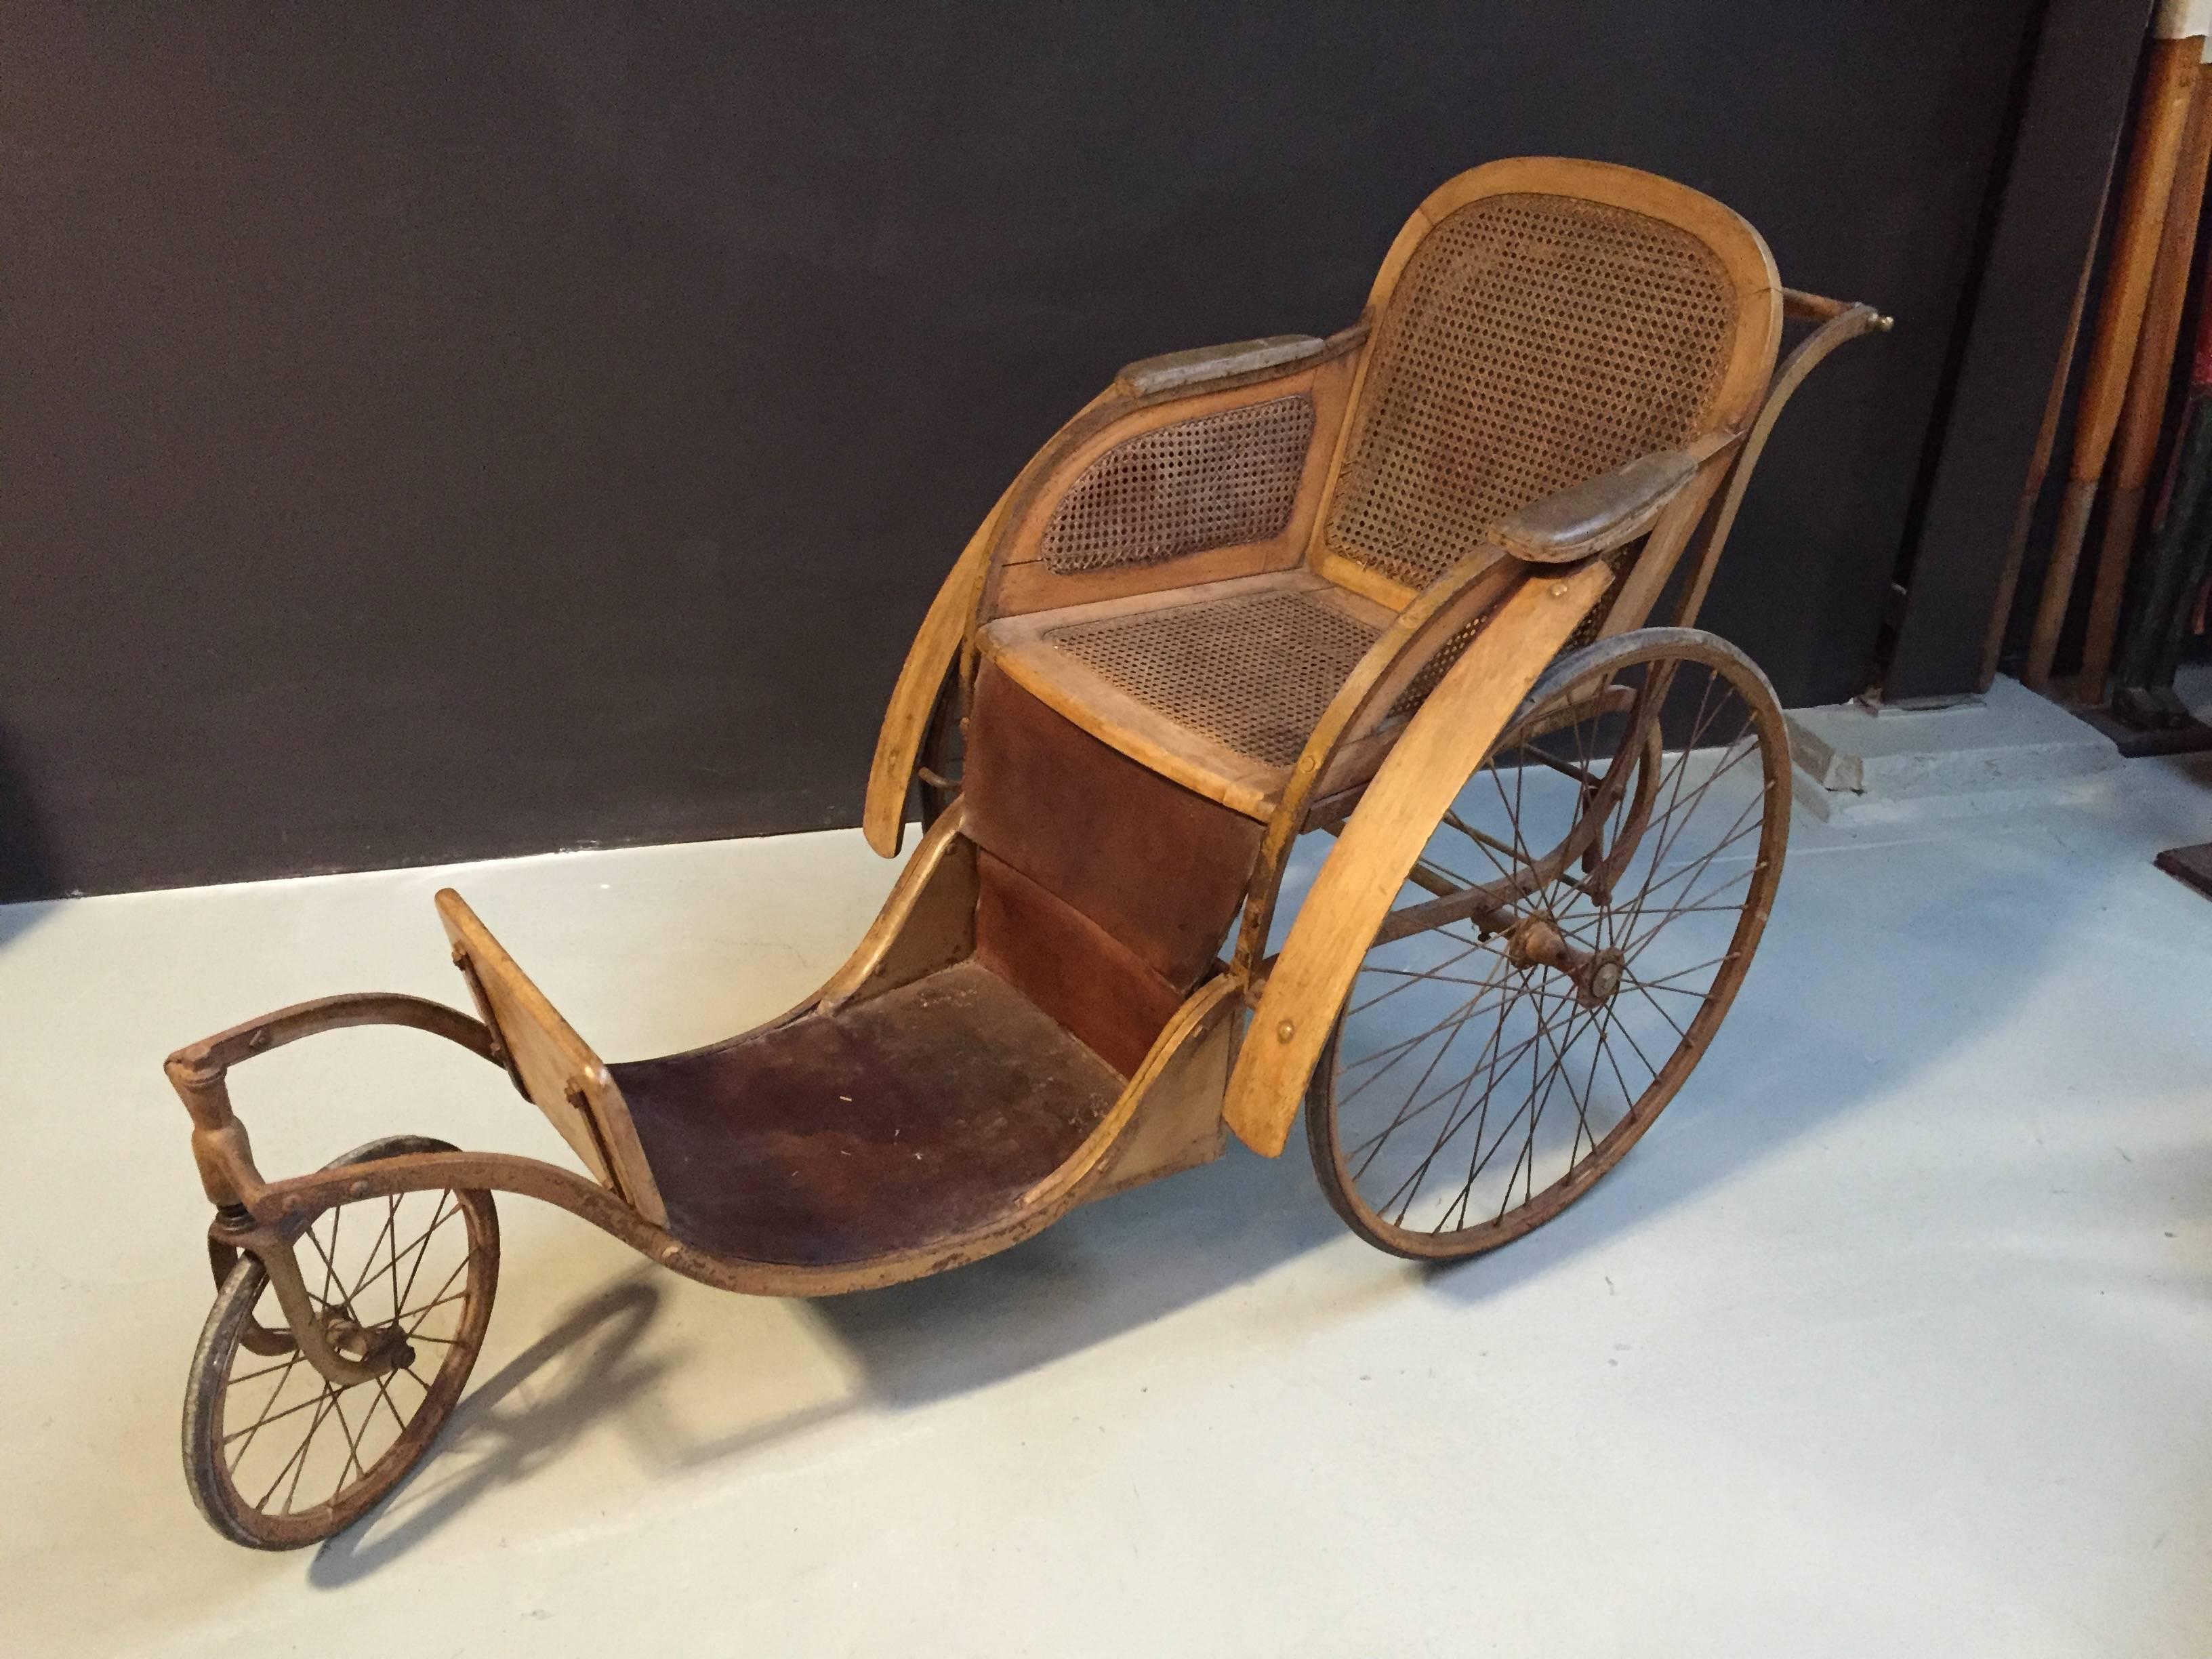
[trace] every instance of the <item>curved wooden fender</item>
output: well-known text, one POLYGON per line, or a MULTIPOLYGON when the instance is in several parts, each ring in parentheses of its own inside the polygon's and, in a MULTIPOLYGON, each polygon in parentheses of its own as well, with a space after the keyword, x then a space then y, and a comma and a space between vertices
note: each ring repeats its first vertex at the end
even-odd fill
POLYGON ((963 639, 988 562, 988 551, 1012 490, 1010 486, 969 541, 933 601, 912 642, 888 704, 872 759, 865 799, 862 829, 869 846, 884 858, 896 856, 902 844, 908 787, 921 746, 946 673, 963 639))
POLYGON ((1436 687, 1370 783, 1304 903, 1267 982, 1229 1085, 1224 1115, 1231 1128, 1247 1146, 1270 1158, 1282 1152, 1308 1079, 1372 939, 1429 836, 1539 676, 1607 589, 1611 575, 1602 561, 1593 561, 1568 574, 1530 580, 1502 603, 1481 636, 1436 687))

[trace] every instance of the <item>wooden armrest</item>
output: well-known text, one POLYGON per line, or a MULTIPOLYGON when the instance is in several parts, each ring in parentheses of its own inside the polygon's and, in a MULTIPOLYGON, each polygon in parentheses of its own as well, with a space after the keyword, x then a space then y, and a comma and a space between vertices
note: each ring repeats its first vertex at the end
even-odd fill
POLYGON ((1665 451, 1638 457, 1612 471, 1569 487, 1510 514, 1491 528, 1490 539, 1516 558, 1531 562, 1566 562, 1617 548, 1647 530, 1666 505, 1696 474, 1700 459, 1688 451, 1665 451))
POLYGON ((1292 334, 1275 336, 1164 354, 1139 360, 1122 368, 1116 377, 1115 388, 1139 397, 1188 389, 1204 383, 1229 379, 1302 361, 1322 353, 1328 343, 1314 336, 1292 334))

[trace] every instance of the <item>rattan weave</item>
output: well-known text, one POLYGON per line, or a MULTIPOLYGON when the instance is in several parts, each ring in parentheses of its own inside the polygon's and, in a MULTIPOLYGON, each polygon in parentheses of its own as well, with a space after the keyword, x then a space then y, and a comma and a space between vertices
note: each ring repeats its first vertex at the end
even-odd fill
POLYGON ((1056 507, 1042 532, 1043 563, 1060 574, 1127 565, 1152 563, 1209 549, 1266 540, 1283 532, 1292 511, 1316 418, 1311 398, 1300 393, 1159 427, 1109 449, 1088 466, 1056 507))
POLYGON ((1486 529, 1508 513, 1655 450, 1678 447, 1700 431, 1728 362, 1736 312, 1734 291, 1721 260, 1688 231, 1630 210, 1567 196, 1520 194, 1480 198, 1447 216, 1409 260, 1381 324, 1324 533, 1330 549, 1411 586, 1422 586, 1480 543, 1486 529))
POLYGON ((1045 638, 1133 698, 1168 718, 1263 764, 1287 767, 1294 763, 1329 702, 1381 631, 1310 591, 1293 590, 1063 625, 1045 638))

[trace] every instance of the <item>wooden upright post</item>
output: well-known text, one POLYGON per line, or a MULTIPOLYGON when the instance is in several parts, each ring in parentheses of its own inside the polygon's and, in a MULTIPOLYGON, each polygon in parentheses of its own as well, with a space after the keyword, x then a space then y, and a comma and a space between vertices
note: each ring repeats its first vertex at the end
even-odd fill
POLYGON ((2102 702, 2145 492, 2154 465, 2172 384, 2208 170, 2212 162, 2212 36, 2209 36, 2172 187, 2161 241, 2117 436, 2113 483, 2096 571, 2083 662, 2077 686, 2081 701, 2094 704, 2102 702))
POLYGON ((2077 416, 2069 482, 2033 633, 2025 678, 2031 688, 2045 690, 2097 491, 2115 436, 2137 345, 2179 157, 2196 90, 2212 9, 2212 0, 2162 0, 2154 24, 2149 59, 2125 173, 2118 220, 2077 416))

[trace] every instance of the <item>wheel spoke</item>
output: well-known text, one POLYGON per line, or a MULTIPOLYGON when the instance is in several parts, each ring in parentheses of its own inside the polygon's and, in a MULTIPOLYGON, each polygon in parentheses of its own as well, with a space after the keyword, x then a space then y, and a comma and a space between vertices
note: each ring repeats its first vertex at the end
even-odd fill
POLYGON ((262 1415, 247 1428, 223 1435, 220 1443, 227 1447, 230 1440, 244 1436, 244 1443, 229 1460, 234 1465, 241 1461, 261 1428, 272 1419, 270 1414, 276 1399, 281 1397, 290 1374, 302 1356, 295 1346, 295 1352, 283 1364, 279 1379, 268 1401, 264 1404, 262 1415))
POLYGON ((450 1216, 459 1214, 457 1202, 450 1212, 446 1206, 450 1202, 455 1202, 453 1193, 441 1190, 439 1196, 439 1203, 431 1220, 422 1233, 400 1255, 412 1255, 415 1258, 394 1310, 404 1306, 407 1297, 411 1294, 416 1278, 425 1257, 428 1243, 450 1216))
POLYGON ((409 1420, 400 1413, 391 1397, 388 1374, 373 1379, 380 1397, 393 1419, 398 1433, 403 1437, 406 1431, 409 1420))
POLYGON ((371 1244, 362 1271, 346 1293, 345 1303, 349 1306, 370 1280, 380 1273, 379 1253, 392 1236, 392 1225, 397 1208, 397 1200, 395 1196, 387 1198, 387 1215, 385 1224, 371 1244))
MULTIPOLYGON (((289 1474, 292 1475, 295 1492, 298 1470, 302 1468, 309 1447, 325 1417, 334 1391, 325 1381, 322 1391, 297 1407, 289 1409, 279 1416, 290 1416, 293 1411, 313 1406, 318 1410, 307 1431, 262 1496, 254 1504, 254 1508, 265 1510, 270 1499, 289 1474)), ((288 1493, 287 1508, 289 1512, 289 1497, 288 1493)))
MULTIPOLYGON (((228 1536, 270 1547, 287 1547, 326 1537, 360 1519, 419 1456, 455 1405, 481 1346, 498 1263, 498 1231, 487 1194, 427 1188, 421 1200, 406 1192, 343 1200, 313 1216, 291 1237, 301 1259, 307 1316, 349 1360, 380 1352, 404 1362, 343 1384, 325 1376, 295 1341, 289 1352, 256 1354, 273 1289, 261 1273, 228 1278, 203 1337, 186 1416, 185 1473, 203 1510, 228 1536), (448 1242, 432 1261, 432 1243, 441 1233, 448 1242), (458 1250, 449 1225, 463 1227, 458 1250)), ((421 1149, 422 1143, 391 1140, 362 1151, 356 1161, 421 1149)))
POLYGON ((356 1474, 365 1477, 366 1470, 362 1466, 359 1456, 358 1440, 343 1410, 343 1397, 344 1390, 341 1389, 332 1399, 333 1412, 347 1449, 347 1463, 341 1468, 331 1493, 333 1498, 347 1486, 347 1471, 349 1468, 356 1474))
POLYGON ((1416 860, 1415 908, 1471 890, 1497 908, 1384 939, 1359 966, 1340 1014, 1331 1060, 1315 1078, 1310 1130, 1322 1176, 1360 1231, 1407 1255, 1456 1255, 1516 1236, 1614 1161, 1677 1088, 1738 985, 1776 883, 1786 801, 1774 785, 1776 713, 1762 684, 1710 640, 1684 646, 1632 635, 1585 648, 1610 665, 1562 679, 1462 789, 1416 860))
POLYGON ((288 1418, 316 1404, 316 1398, 312 1396, 307 1399, 264 1417, 247 1429, 237 1431, 224 1437, 226 1443, 241 1435, 250 1435, 266 1425, 288 1418))

